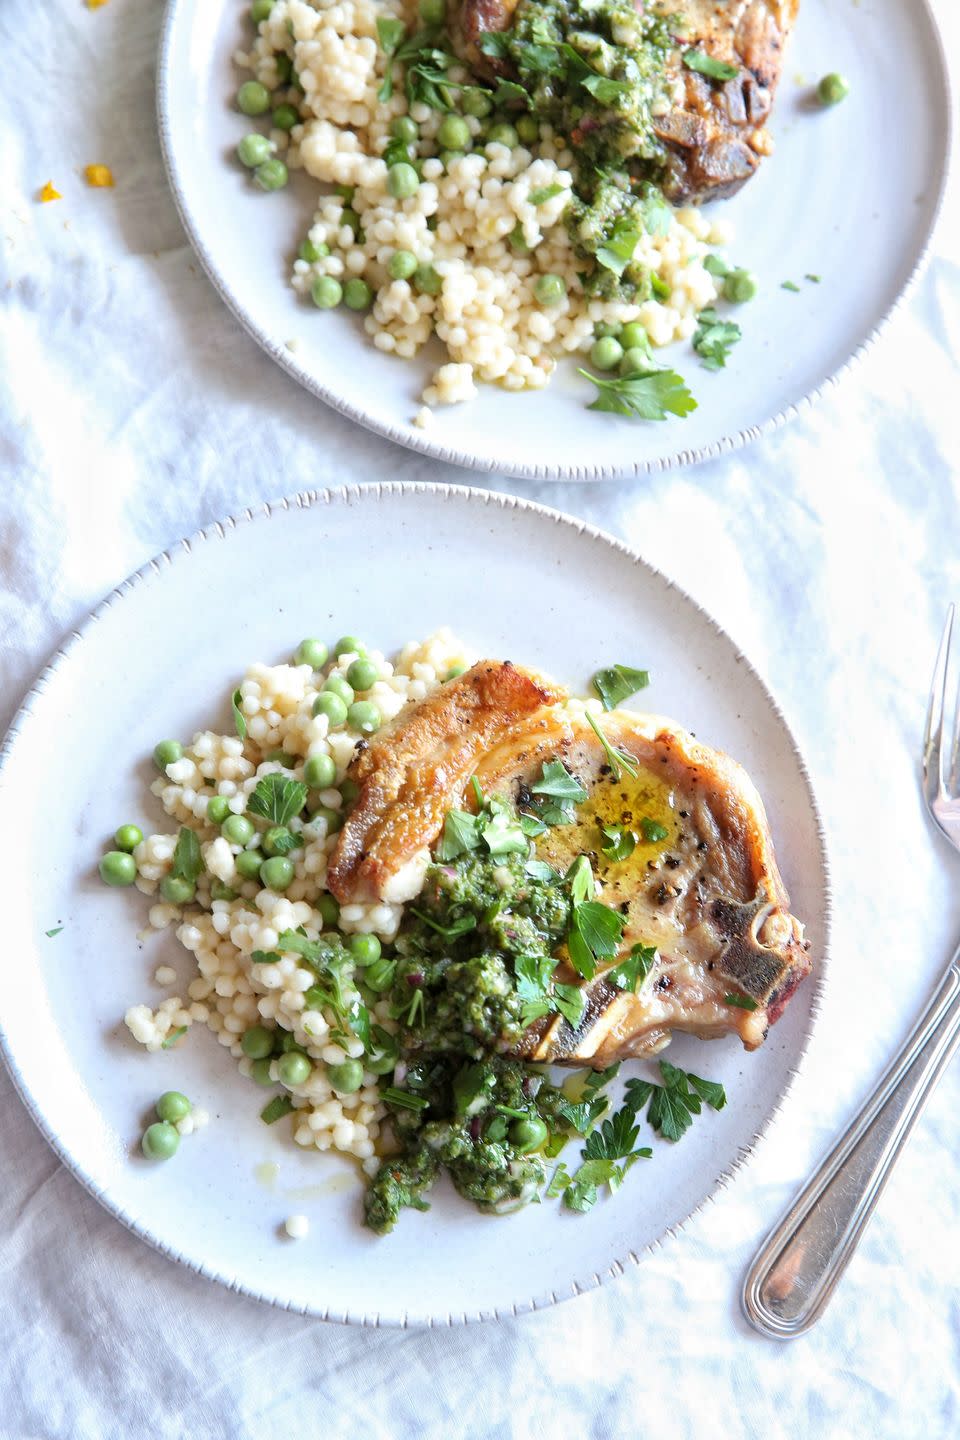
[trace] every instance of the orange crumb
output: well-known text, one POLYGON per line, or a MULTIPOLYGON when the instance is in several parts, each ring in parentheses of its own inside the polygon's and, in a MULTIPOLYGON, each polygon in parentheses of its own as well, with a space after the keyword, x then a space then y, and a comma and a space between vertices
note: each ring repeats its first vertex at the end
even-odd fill
POLYGON ((109 167, 101 164, 90 164, 85 167, 84 175, 88 185, 95 188, 105 188, 114 186, 114 177, 109 167))
POLYGON ((44 184, 39 193, 39 199, 40 203, 46 203, 57 200, 62 198, 61 193, 53 186, 52 182, 49 181, 44 184))

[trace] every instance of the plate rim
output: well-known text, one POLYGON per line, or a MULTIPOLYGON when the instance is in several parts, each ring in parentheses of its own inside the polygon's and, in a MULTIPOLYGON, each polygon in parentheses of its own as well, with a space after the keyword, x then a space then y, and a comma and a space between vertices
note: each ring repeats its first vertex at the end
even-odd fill
POLYGON ((227 1271, 210 1266, 183 1253, 113 1199, 107 1186, 97 1186, 47 1121, 16 1062, 0 1013, 0 1054, 16 1092, 43 1137, 66 1169, 101 1206, 130 1232, 162 1255, 231 1290, 276 1308, 325 1321, 374 1328, 449 1328, 487 1320, 502 1320, 541 1310, 596 1289, 626 1273, 630 1261, 636 1268, 669 1237, 674 1238, 737 1177, 778 1118, 806 1060, 821 1008, 829 971, 833 912, 832 874, 825 825, 809 767, 789 721, 760 671, 713 615, 659 567, 618 537, 573 515, 509 493, 443 483, 390 481, 306 490, 245 508, 175 541, 113 587, 79 624, 72 626, 26 692, 0 744, 0 796, 3 789, 5 767, 19 735, 55 671, 72 656, 101 617, 139 585, 152 582, 203 543, 224 539, 241 525, 269 520, 276 514, 328 505, 350 505, 360 499, 412 495, 490 505, 502 510, 530 513, 612 547, 680 596, 733 652, 755 682, 787 740, 805 789, 817 831, 819 876, 823 897, 823 938, 809 994, 809 1020, 784 1084, 747 1145, 742 1146, 715 1177, 711 1188, 682 1218, 658 1237, 584 1279, 572 1278, 565 1289, 492 1309, 439 1314, 402 1310, 359 1314, 285 1300, 281 1293, 257 1289, 227 1271))
POLYGON ((483 473, 499 473, 530 480, 600 481, 657 474, 721 457, 775 432, 811 408, 861 364, 912 295, 929 260, 942 217, 954 150, 955 118, 952 77, 945 44, 933 0, 919 0, 932 35, 946 112, 938 188, 926 233, 906 280, 875 324, 845 360, 813 388, 766 420, 699 447, 677 449, 664 456, 636 461, 633 465, 572 463, 553 466, 523 462, 508 467, 442 442, 412 425, 401 426, 362 411, 314 378, 279 339, 274 339, 254 321, 242 299, 221 279, 214 261, 192 219, 173 143, 170 98, 170 56, 177 22, 191 0, 166 0, 158 50, 155 105, 159 140, 164 169, 178 215, 191 246, 216 292, 243 329, 275 362, 312 395, 363 428, 418 454, 483 473))

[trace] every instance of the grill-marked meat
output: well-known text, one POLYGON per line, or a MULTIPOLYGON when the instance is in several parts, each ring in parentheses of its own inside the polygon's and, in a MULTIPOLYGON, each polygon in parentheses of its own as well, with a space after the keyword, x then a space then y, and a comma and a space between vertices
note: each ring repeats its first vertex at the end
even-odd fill
MULTIPOLYGON (((506 795, 523 807, 545 761, 558 757, 589 791, 573 825, 553 827, 536 841, 538 854, 563 871, 579 853, 588 853, 601 886, 598 898, 624 915, 623 955, 637 942, 658 948, 656 966, 637 994, 624 993, 598 976, 586 986, 588 1002, 583 1022, 575 1032, 559 1016, 540 1020, 527 1033, 519 1053, 538 1061, 607 1066, 612 1060, 656 1053, 677 1029, 707 1038, 736 1032, 748 1050, 758 1046, 811 966, 801 924, 790 913, 761 799, 741 766, 666 720, 619 711, 602 716, 601 724, 608 741, 635 759, 639 777, 614 776, 601 743, 581 712, 561 703, 563 691, 513 666, 485 660, 402 715, 359 753, 350 771, 362 791, 341 832, 327 880, 338 899, 413 898, 448 809, 472 804, 468 779, 476 772, 485 793, 506 795), (641 837, 629 860, 612 863, 602 853, 601 825, 619 825, 641 837), (648 844, 643 840, 644 819, 666 827, 667 837, 648 844), (756 1007, 725 1003, 730 994, 756 1007)), ((557 978, 577 984, 577 974, 562 960, 557 978)))
MULTIPOLYGON (((658 6, 661 13, 682 15, 685 24, 677 29, 677 45, 668 58, 667 71, 674 96, 668 110, 655 118, 654 129, 666 149, 666 170, 662 182, 665 195, 674 202, 697 202, 731 195, 753 174, 773 146, 766 128, 782 67, 784 49, 796 18, 800 0, 687 0, 658 6), (722 83, 684 66, 682 55, 688 49, 703 51, 713 59, 737 66, 738 76, 722 83)), ((461 0, 452 32, 457 50, 477 72, 493 76, 506 73, 506 63, 483 55, 476 45, 481 34, 509 30, 520 0, 461 0)))

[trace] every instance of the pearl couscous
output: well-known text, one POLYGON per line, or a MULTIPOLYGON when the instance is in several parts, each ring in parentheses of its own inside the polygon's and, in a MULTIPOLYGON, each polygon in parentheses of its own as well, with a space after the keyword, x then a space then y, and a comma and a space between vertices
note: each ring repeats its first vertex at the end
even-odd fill
MULTIPOLYGON (((157 1008, 135 1003, 125 1014, 130 1034, 150 1052, 173 1046, 194 1025, 207 1026, 236 1060, 242 1073, 274 1094, 264 1110, 265 1120, 292 1112, 295 1143, 322 1151, 333 1149, 358 1158, 371 1175, 377 1168, 377 1142, 384 1113, 370 1059, 398 1029, 385 998, 369 1008, 375 1042, 366 1042, 343 1021, 356 995, 351 969, 344 970, 338 1008, 317 990, 317 974, 302 957, 319 937, 335 936, 365 963, 397 934, 403 906, 387 903, 337 905, 325 887, 328 856, 335 846, 348 793, 345 774, 359 740, 411 703, 422 699, 472 658, 451 633, 442 629, 425 642, 408 644, 392 665, 379 651, 361 652, 360 642, 345 636, 330 663, 320 641, 305 641, 291 664, 251 664, 234 695, 236 734, 200 731, 189 744, 163 740, 153 755, 160 773, 150 788, 177 829, 143 836, 129 853, 118 849, 104 856, 99 871, 108 884, 131 883, 152 900, 148 917, 155 931, 174 926, 178 940, 194 959, 197 971, 183 994, 164 999, 157 1008), (308 819, 295 812, 279 826, 257 814, 254 792, 265 785, 278 796, 289 783, 308 801, 308 819), (127 853, 135 877, 116 862, 127 853), (183 860, 189 850, 195 853, 191 870, 183 860)), ((196 1109, 177 1128, 185 1135, 206 1123, 206 1113, 196 1109)), ((153 977, 163 985, 177 979, 172 967, 160 966, 153 977)))
MULTIPOLYGON (((236 64, 253 77, 241 86, 237 104, 247 115, 271 112, 269 133, 244 136, 237 153, 264 189, 285 182, 287 170, 303 170, 322 187, 313 219, 291 271, 293 289, 323 310, 343 304, 363 313, 363 324, 375 348, 409 360, 435 336, 447 352, 421 394, 425 408, 473 399, 481 382, 517 391, 543 388, 563 356, 590 356, 592 369, 616 371, 625 354, 616 337, 629 325, 645 372, 626 356, 622 378, 657 370, 650 348, 695 337, 700 314, 714 305, 723 290, 724 262, 708 267, 711 247, 729 242, 729 229, 691 206, 676 210, 661 203, 657 223, 636 237, 629 264, 645 277, 641 289, 610 285, 603 294, 585 284, 583 250, 567 222, 575 199, 577 168, 572 144, 548 122, 529 126, 525 142, 512 124, 491 124, 497 115, 450 114, 415 97, 392 75, 396 63, 384 36, 414 33, 421 22, 415 5, 398 0, 278 0, 253 8, 258 31, 250 49, 236 52, 236 64)), ((444 79, 461 96, 478 89, 467 67, 453 62, 444 79)), ((674 411, 683 415, 695 405, 687 391, 674 411)), ((418 410, 414 423, 422 428, 429 423, 429 408, 418 410)))

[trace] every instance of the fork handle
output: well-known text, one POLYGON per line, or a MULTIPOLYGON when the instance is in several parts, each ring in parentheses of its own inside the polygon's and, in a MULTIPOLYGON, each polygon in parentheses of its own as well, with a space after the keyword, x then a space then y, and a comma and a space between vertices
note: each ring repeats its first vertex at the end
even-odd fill
POLYGON ((959 949, 927 1008, 864 1106, 763 1244, 746 1275, 742 1295, 743 1312, 754 1327, 769 1338, 790 1340, 808 1330, 822 1314, 855 1250, 895 1164, 932 1091, 960 1041, 960 953, 959 949))

